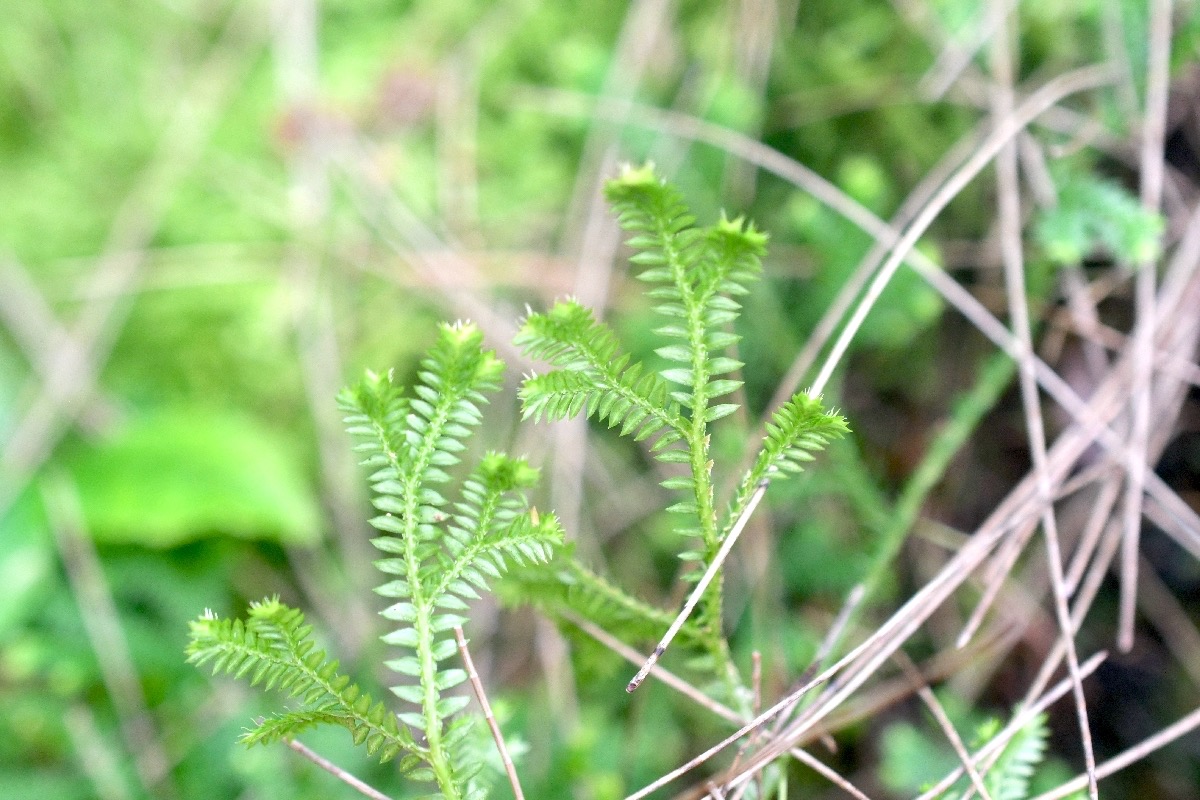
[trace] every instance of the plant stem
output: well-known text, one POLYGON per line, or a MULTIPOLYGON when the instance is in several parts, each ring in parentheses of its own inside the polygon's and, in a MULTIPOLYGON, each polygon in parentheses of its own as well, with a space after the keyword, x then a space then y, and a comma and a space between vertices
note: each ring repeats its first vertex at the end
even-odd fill
MULTIPOLYGON (((728 554, 767 488, 767 483, 764 479, 759 485, 750 502, 731 530, 719 551, 709 565, 681 610, 656 648, 643 667, 627 686, 627 692, 632 692, 637 688, 673 639, 705 592, 710 583, 716 578, 728 554)), ((723 637, 718 637, 725 666, 732 666, 727 645, 723 637)), ((725 669, 725 676, 732 684, 731 689, 740 686, 740 681, 736 679, 736 670, 725 669)))
POLYGON ((431 629, 430 618, 433 608, 418 608, 416 626, 418 637, 417 647, 423 691, 422 712, 425 723, 425 733, 428 750, 428 759, 438 785, 446 800, 458 800, 460 795, 449 759, 442 745, 442 721, 436 708, 439 697, 436 685, 437 666, 432 654, 433 633, 431 629))
POLYGON ((445 426, 453 400, 444 397, 429 422, 429 428, 423 439, 423 447, 415 453, 412 464, 408 468, 405 483, 404 543, 407 575, 415 614, 414 625, 417 635, 415 647, 419 664, 420 684, 423 690, 421 706, 428 752, 428 760, 443 796, 449 800, 458 800, 460 796, 449 761, 441 743, 442 721, 438 712, 437 665, 433 655, 433 634, 431 618, 434 611, 433 603, 421 584, 419 542, 420 496, 422 485, 421 477, 427 469, 438 434, 445 426))

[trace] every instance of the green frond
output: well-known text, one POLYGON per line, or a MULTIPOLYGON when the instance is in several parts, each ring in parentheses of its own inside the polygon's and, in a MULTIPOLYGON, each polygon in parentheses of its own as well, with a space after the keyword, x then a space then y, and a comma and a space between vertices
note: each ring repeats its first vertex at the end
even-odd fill
POLYGON ((762 448, 747 478, 751 487, 766 477, 773 479, 781 473, 799 473, 805 463, 813 460, 813 453, 822 450, 829 441, 844 436, 849 429, 845 419, 835 411, 826 411, 819 396, 814 397, 806 392, 799 392, 776 411, 767 422, 762 448))
MULTIPOLYGON (((743 383, 733 376, 744 364, 726 353, 740 338, 728 328, 736 319, 742 306, 733 298, 744 295, 761 271, 760 259, 765 252, 766 236, 740 218, 732 220, 724 217, 711 226, 698 229, 679 191, 658 178, 650 166, 628 169, 606 186, 606 195, 617 212, 620 225, 634 235, 627 242, 636 251, 631 260, 642 269, 637 278, 653 285, 647 294, 659 303, 654 309, 667 319, 657 332, 670 342, 655 351, 671 365, 659 371, 663 380, 678 387, 668 395, 689 413, 680 437, 686 445, 686 456, 669 459, 687 463, 691 476, 667 479, 662 485, 688 493, 688 500, 672 505, 672 510, 691 515, 698 524, 679 530, 688 535, 697 534, 704 544, 703 559, 713 557, 721 537, 714 508, 711 458, 708 453, 709 425, 737 410, 736 402, 712 402, 739 389, 743 383)), ((719 592, 714 590, 711 604, 718 602, 719 592)))
POLYGON ((341 726, 349 730, 355 744, 365 746, 369 755, 378 757, 381 763, 400 757, 400 769, 405 774, 422 762, 422 748, 413 741, 407 730, 396 726, 395 716, 386 712, 382 704, 378 704, 378 716, 385 726, 396 727, 393 735, 382 734, 354 714, 349 714, 335 707, 293 711, 260 720, 255 728, 247 730, 239 740, 248 746, 272 744, 281 740, 293 739, 304 731, 324 724, 341 726))
POLYGON ((1118 183, 1098 178, 1090 173, 1056 170, 1054 177, 1058 187, 1058 202, 1052 207, 1040 211, 1033 231, 1047 257, 1056 264, 1065 265, 1077 264, 1098 251, 1128 263, 1141 264, 1156 260, 1161 253, 1165 221, 1161 215, 1143 207, 1137 198, 1118 183))
POLYGON ((242 738, 247 744, 264 743, 293 736, 306 728, 325 723, 336 724, 348 729, 356 743, 366 742, 370 750, 385 760, 415 749, 410 733, 398 724, 396 716, 338 671, 338 662, 327 660, 324 652, 314 648, 310 627, 299 610, 292 609, 273 597, 251 604, 247 619, 220 619, 210 612, 192 622, 187 661, 198 666, 209 665, 214 674, 228 674, 299 699, 305 708, 261 724, 242 738))
MULTIPOLYGON (((654 640, 673 620, 674 614, 669 610, 658 607, 630 593, 579 561, 568 544, 557 552, 553 561, 544 569, 518 569, 498 587, 501 600, 510 605, 530 604, 549 617, 570 622, 575 618, 584 618, 630 643, 654 640)), ((691 620, 684 622, 677 639, 692 648, 703 648, 705 635, 691 620)))
POLYGON ((573 299, 557 303, 548 313, 529 315, 514 341, 529 357, 547 362, 560 369, 543 375, 534 375, 524 380, 520 393, 525 418, 565 419, 584 412, 587 417, 595 416, 612 427, 621 425, 622 436, 633 434, 639 440, 663 430, 683 432, 684 421, 679 416, 677 404, 668 398, 669 390, 664 380, 655 373, 646 371, 640 363, 630 363, 630 356, 622 353, 610 328, 594 319, 592 312, 573 299))
MULTIPOLYGON (((406 399, 394 384, 391 373, 381 376, 370 373, 356 387, 343 391, 338 402, 345 414, 348 431, 363 441, 356 449, 367 454, 363 464, 376 470, 370 477, 376 494, 373 502, 383 515, 372 520, 372 524, 386 535, 375 545, 386 553, 397 553, 396 545, 387 541, 389 536, 412 537, 423 542, 437 536, 432 524, 445 516, 438 510, 447 500, 430 485, 450 481, 445 469, 456 464, 470 430, 482 421, 479 404, 486 402, 483 392, 497 390, 504 365, 492 351, 482 350, 482 333, 470 323, 440 326, 438 339, 421 365, 420 382, 414 389, 415 397, 406 399)), ((398 549, 408 556, 408 547, 398 549)))
POLYGON ((748 284, 758 277, 768 238, 741 218, 730 220, 724 217, 712 226, 697 229, 679 191, 655 177, 651 166, 635 169, 627 168, 619 178, 609 183, 605 193, 617 212, 620 226, 634 234, 627 243, 638 251, 630 260, 645 268, 637 278, 656 285, 647 295, 662 302, 655 309, 669 320, 657 332, 676 342, 656 350, 665 360, 685 365, 662 370, 663 379, 688 389, 672 393, 672 398, 707 423, 723 417, 737 408, 731 403, 709 409, 706 401, 735 391, 742 382, 715 377, 741 368, 741 362, 718 354, 738 341, 737 335, 723 328, 736 319, 741 307, 732 297, 748 293, 748 284))
MULTIPOLYGON (((1027 800, 1034 774, 1045 758, 1049 733, 1046 713, 1041 713, 1034 716, 1022 727, 1015 732, 983 777, 983 782, 993 800, 1027 800)), ((980 724, 974 738, 976 747, 982 747, 999 733, 1002 727, 999 721, 993 718, 980 724)), ((942 800, 956 800, 964 796, 964 792, 956 790, 946 794, 942 800)), ((1087 796, 1084 791, 1069 796, 1073 800, 1087 796)))
POLYGON ((449 693, 466 681, 465 671, 444 666, 458 652, 451 630, 465 624, 467 604, 512 565, 547 563, 563 535, 554 515, 538 516, 528 505, 524 491, 537 483, 539 472, 523 460, 488 452, 461 486, 457 499, 446 487, 471 429, 480 423, 484 393, 496 390, 503 365, 493 352, 482 349, 482 334, 471 324, 441 327, 438 340, 422 364, 414 396, 403 401, 391 382, 370 374, 356 389, 344 393, 342 404, 350 430, 365 440, 357 449, 368 454, 374 505, 381 513, 371 523, 384 534, 372 542, 386 556, 375 563, 390 579, 375 591, 395 601, 380 613, 399 625, 381 638, 401 651, 385 665, 404 679, 389 689, 401 700, 418 708, 398 715, 405 724, 422 732, 427 743, 426 766, 411 773, 435 781, 446 796, 457 799, 470 791, 469 778, 458 773, 451 718, 467 704, 468 696, 449 693))
MULTIPOLYGON (((710 562, 756 485, 769 473, 793 471, 828 439, 846 430, 842 418, 822 413, 819 402, 798 395, 770 425, 763 452, 721 526, 715 507, 709 425, 735 412, 739 404, 720 400, 743 386, 737 374, 744 365, 731 350, 740 339, 732 327, 742 309, 738 301, 759 276, 768 238, 744 219, 723 216, 711 226, 698 227, 680 192, 657 176, 652 165, 625 168, 604 190, 635 253, 630 258, 664 322, 654 331, 665 340, 655 353, 667 363, 653 375, 621 351, 615 334, 575 300, 561 301, 545 314, 530 314, 515 341, 527 355, 550 363, 554 371, 526 378, 521 389, 524 417, 539 420, 591 415, 637 440, 658 434, 649 450, 659 461, 686 465, 686 472, 662 479, 661 486, 684 495, 667 509, 680 519, 675 532, 691 541, 680 558, 702 565, 710 562)), ((566 572, 572 588, 562 603, 589 615, 600 615, 627 630, 639 624, 662 631, 672 617, 642 604, 578 566, 566 572)), ((721 579, 716 579, 700 600, 693 631, 725 676, 735 673, 721 632, 721 579)), ((696 580, 704 569, 686 571, 685 579, 696 580)))
POLYGON ((430 596, 439 608, 465 608, 465 601, 477 596, 476 590, 488 590, 489 580, 500 576, 513 564, 523 566, 549 563, 554 547, 562 543, 563 532, 556 516, 552 514, 539 515, 529 509, 522 490, 535 484, 539 473, 522 459, 513 458, 501 453, 489 453, 483 459, 478 470, 463 485, 463 501, 455 505, 457 510, 445 541, 445 554, 430 576, 433 580, 430 596))
POLYGON ((537 483, 539 473, 524 460, 488 452, 454 495, 450 472, 466 449, 465 440, 481 422, 485 393, 498 389, 503 363, 482 345, 482 335, 473 324, 441 325, 436 343, 420 364, 419 382, 407 396, 391 375, 368 372, 357 385, 340 393, 339 405, 370 474, 374 505, 380 513, 370 522, 382 533, 372 543, 385 555, 375 563, 389 579, 375 591, 394 601, 380 613, 400 625, 381 638, 401 651, 385 665, 404 678, 390 692, 418 709, 394 713, 337 672, 339 666, 314 647, 302 614, 272 599, 252 604, 246 620, 222 620, 209 613, 193 624, 188 660, 298 698, 303 708, 263 721, 243 738, 248 743, 268 743, 291 737, 317 724, 336 724, 347 728, 356 744, 385 760, 401 756, 401 767, 412 779, 434 781, 445 798, 456 800, 477 795, 474 761, 461 750, 466 723, 453 718, 470 700, 459 688, 467 679, 465 670, 444 664, 458 652, 451 630, 466 623, 467 602, 510 566, 547 563, 563 535, 556 517, 531 510, 524 492, 537 483), (419 729, 423 742, 415 743, 409 728, 419 729))
POLYGON ((1030 781, 1034 772, 1044 759, 1049 731, 1045 713, 1035 716, 1010 739, 1000 756, 985 777, 985 783, 993 800, 1024 800, 1028 797, 1030 781))

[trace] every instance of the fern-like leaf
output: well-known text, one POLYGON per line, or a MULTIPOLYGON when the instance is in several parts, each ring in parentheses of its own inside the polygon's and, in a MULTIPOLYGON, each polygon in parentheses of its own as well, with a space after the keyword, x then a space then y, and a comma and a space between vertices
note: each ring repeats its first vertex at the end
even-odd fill
POLYGON ((573 299, 557 303, 547 314, 529 314, 514 341, 529 357, 547 362, 560 369, 543 375, 533 375, 524 382, 520 393, 525 418, 565 419, 584 413, 607 423, 610 428, 620 425, 622 435, 633 434, 638 441, 665 429, 668 439, 664 444, 679 439, 685 430, 676 404, 668 399, 669 389, 663 379, 622 353, 610 328, 594 319, 591 312, 573 299))
POLYGON ((400 720, 423 732, 427 745, 428 775, 447 797, 458 798, 470 793, 470 776, 461 770, 450 718, 468 703, 467 695, 446 693, 466 681, 465 671, 441 666, 457 652, 451 630, 466 623, 466 604, 512 564, 543 563, 550 559, 552 547, 561 541, 561 529, 554 515, 539 516, 529 507, 523 491, 537 482, 538 473, 523 460, 489 452, 462 486, 462 499, 451 501, 441 487, 451 479, 446 469, 458 463, 467 434, 483 419, 479 407, 496 388, 503 366, 495 354, 482 348, 482 334, 472 325, 441 326, 438 341, 423 362, 413 397, 405 398, 390 378, 369 374, 358 386, 339 397, 349 430, 363 440, 357 449, 366 454, 376 507, 383 513, 371 522, 383 534, 372 543, 386 555, 375 564, 393 579, 375 589, 381 595, 396 601, 380 613, 400 626, 382 638, 402 652, 385 664, 405 679, 390 690, 420 710, 400 713, 400 720))
POLYGON ((1046 714, 1037 714, 1011 738, 1002 753, 985 777, 985 783, 993 800, 1024 800, 1028 797, 1030 781, 1036 768, 1040 765, 1045 755, 1049 732, 1046 714))
POLYGON ((668 361, 683 365, 662 370, 663 379, 688 389, 671 393, 674 400, 692 410, 693 418, 707 423, 733 412, 735 404, 710 405, 709 401, 738 389, 740 381, 717 377, 741 369, 741 362, 721 354, 740 338, 724 327, 735 320, 741 307, 732 297, 748 293, 747 285, 761 272, 760 259, 765 251, 766 237, 739 218, 733 221, 723 218, 708 228, 696 228, 679 191, 657 178, 650 166, 636 169, 627 168, 619 178, 609 183, 605 193, 617 212, 621 227, 635 234, 627 243, 638 251, 631 261, 645 268, 637 278, 656 285, 647 294, 660 302, 655 310, 668 319, 658 332, 674 342, 656 351, 668 361))
POLYGON ((736 320, 741 305, 732 297, 747 293, 747 285, 760 271, 759 259, 765 250, 766 237, 740 219, 732 221, 724 218, 708 228, 696 228, 680 192, 654 175, 652 166, 625 169, 620 177, 606 185, 606 195, 616 211, 621 227, 633 234, 627 243, 637 251, 631 261, 644 268, 638 278, 654 285, 647 294, 659 302, 655 309, 666 321, 657 331, 671 342, 656 352, 672 365, 660 371, 663 380, 681 387, 669 396, 690 412, 684 435, 690 475, 665 481, 663 485, 689 493, 689 499, 672 508, 698 522, 678 529, 685 536, 699 536, 705 549, 686 553, 684 557, 707 560, 715 554, 720 539, 714 507, 707 425, 735 411, 737 404, 711 402, 740 388, 741 381, 723 376, 741 369, 742 363, 724 353, 739 339, 728 327, 736 320))
MULTIPOLYGON (((556 370, 526 379, 521 391, 525 417, 559 419, 583 414, 596 417, 638 440, 659 433, 649 451, 662 462, 685 464, 687 472, 666 478, 660 485, 684 496, 666 509, 680 519, 674 530, 694 544, 679 555, 684 561, 711 563, 755 489, 768 473, 797 471, 810 452, 846 429, 842 418, 821 412, 819 401, 800 394, 770 424, 764 449, 723 520, 716 514, 709 425, 737 410, 737 403, 717 401, 742 387, 735 374, 744 365, 729 351, 740 339, 732 327, 741 309, 738 299, 759 275, 767 237, 742 219, 722 218, 709 227, 698 227, 681 194, 658 177, 650 165, 626 169, 604 189, 623 229, 629 232, 634 262, 664 323, 655 330, 666 342, 655 351, 667 364, 654 375, 622 353, 614 333, 575 300, 560 301, 548 313, 529 315, 516 340, 529 356, 549 362, 556 370)), ((712 659, 727 676, 735 673, 721 631, 721 579, 716 578, 698 601, 697 628, 712 659)), ((642 622, 655 615, 576 565, 575 592, 642 622)), ((704 569, 687 571, 685 579, 698 580, 704 569)))
POLYGON ((804 463, 814 460, 813 454, 823 449, 830 440, 841 438, 849 429, 845 419, 835 411, 826 411, 819 398, 804 392, 796 394, 775 412, 765 425, 765 433, 760 451, 753 465, 744 476, 729 512, 729 519, 736 519, 753 493, 755 487, 764 479, 776 480, 787 475, 802 472, 804 463))
POLYGON ((187 661, 200 666, 209 665, 214 674, 225 673, 300 699, 305 709, 264 721, 242 738, 246 744, 271 743, 321 723, 337 724, 348 729, 356 743, 366 742, 370 751, 387 761, 402 753, 418 751, 408 730, 397 723, 396 716, 338 671, 338 662, 327 660, 324 652, 314 648, 310 626, 305 623, 303 614, 272 597, 251 605, 247 619, 221 619, 209 613, 192 622, 187 661))
MULTIPOLYGON (((659 635, 672 621, 674 615, 635 596, 580 562, 575 555, 564 548, 547 569, 517 571, 508 586, 501 584, 501 596, 504 601, 515 605, 525 603, 532 604, 548 616, 560 619, 585 618, 606 631, 615 633, 630 641, 649 639, 659 635)), ((690 621, 682 626, 678 639, 692 646, 703 647, 705 633, 690 621)))

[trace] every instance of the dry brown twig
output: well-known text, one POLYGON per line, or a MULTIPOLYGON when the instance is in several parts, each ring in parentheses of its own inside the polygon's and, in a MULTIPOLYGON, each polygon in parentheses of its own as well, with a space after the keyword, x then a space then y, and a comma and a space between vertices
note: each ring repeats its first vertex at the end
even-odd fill
MULTIPOLYGON (((283 739, 284 743, 292 750, 365 796, 375 800, 392 800, 389 796, 377 790, 296 740, 292 739, 283 739)), ((263 720, 259 719, 260 725, 263 720)))
POLYGON ((516 800, 524 800, 524 796, 516 770, 502 733, 496 720, 486 693, 468 649, 468 643, 461 626, 455 626, 453 630, 461 657, 474 693, 491 732, 516 800))
MULTIPOLYGON (((1019 382, 1041 513, 1041 527, 1045 538, 1054 605, 1070 673, 1082 746, 1089 782, 1089 797, 1098 800, 1098 791, 1095 776, 1095 762, 1086 700, 1083 690, 1064 580, 1063 560, 1054 505, 1054 486, 1047 466, 1045 430, 1031 357, 1034 349, 1024 276, 1025 271, 1021 224, 1020 196, 1016 143, 1009 143, 998 151, 996 164, 1001 248, 1010 318, 1023 355, 1019 360, 1019 382)), ((1012 113, 1013 57, 1009 44, 1008 18, 1011 9, 1000 0, 992 0, 989 8, 998 34, 992 38, 992 64, 998 88, 993 97, 993 110, 997 125, 1012 113)))
MULTIPOLYGON (((1147 262, 1139 265, 1135 281, 1135 305, 1137 317, 1133 332, 1133 373, 1131 379, 1131 412, 1130 447, 1135 456, 1128 472, 1123 509, 1124 536, 1121 557, 1121 589, 1118 625, 1118 645, 1125 653, 1132 649, 1143 497, 1149 449, 1155 330, 1157 322, 1155 263, 1147 262)), ((1171 0, 1154 0, 1150 4, 1146 102, 1142 124, 1141 175, 1140 195, 1143 207, 1156 213, 1162 204, 1165 132, 1171 46, 1171 0)))

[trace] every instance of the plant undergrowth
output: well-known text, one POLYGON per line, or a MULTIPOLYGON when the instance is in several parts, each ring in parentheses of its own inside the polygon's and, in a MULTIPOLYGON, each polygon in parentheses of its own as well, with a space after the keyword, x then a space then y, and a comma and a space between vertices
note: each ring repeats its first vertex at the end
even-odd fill
MULTIPOLYGON (((246 619, 219 619, 209 611, 192 623, 188 660, 290 697, 300 706, 256 723, 242 738, 246 744, 270 744, 318 725, 339 725, 380 760, 398 759, 400 770, 417 781, 432 782, 446 799, 484 795, 470 714, 461 713, 470 700, 460 689, 468 674, 453 662, 457 646, 451 631, 466 626, 468 606, 513 564, 523 566, 515 592, 555 617, 571 612, 624 636, 653 637, 668 627, 675 615, 642 600, 573 556, 556 516, 532 508, 526 495, 537 483, 539 471, 524 460, 491 450, 466 477, 457 477, 462 454, 481 422, 486 395, 498 390, 504 367, 473 324, 443 325, 408 394, 387 374, 370 373, 339 396, 339 405, 370 474, 380 559, 374 562, 386 580, 374 590, 392 603, 379 613, 398 626, 381 638, 397 652, 384 664, 399 677, 391 690, 402 703, 399 709, 371 698, 316 645, 301 612, 271 598, 252 605, 246 619)), ((761 447, 729 498, 717 498, 711 427, 739 408, 729 397, 739 389, 742 363, 732 356, 741 297, 759 276, 767 237, 739 217, 698 228, 680 193, 647 167, 627 169, 607 186, 606 195, 616 211, 661 323, 660 369, 640 362, 622 350, 614 331, 578 301, 569 298, 525 319, 515 341, 525 354, 552 369, 526 377, 519 392, 524 418, 542 422, 585 415, 641 443, 669 474, 661 483, 679 497, 670 507, 682 561, 696 564, 683 577, 695 583, 706 569, 716 575, 697 598, 694 615, 677 623, 679 641, 695 654, 690 668, 709 676, 713 696, 748 713, 752 697, 733 659, 722 623, 722 564, 714 562, 768 484, 796 473, 830 440, 846 433, 846 421, 808 393, 797 393, 773 414, 763 429, 761 447)))

